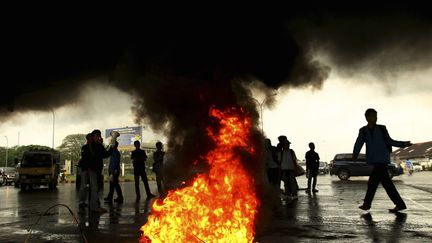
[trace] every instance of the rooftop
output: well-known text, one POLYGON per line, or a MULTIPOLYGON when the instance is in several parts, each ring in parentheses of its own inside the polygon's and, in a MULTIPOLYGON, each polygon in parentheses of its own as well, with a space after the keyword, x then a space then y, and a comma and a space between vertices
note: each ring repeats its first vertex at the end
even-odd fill
POLYGON ((425 157, 432 156, 432 141, 428 141, 430 142, 417 143, 405 148, 401 148, 396 150, 392 153, 392 156, 397 156, 401 158, 412 158, 425 157))

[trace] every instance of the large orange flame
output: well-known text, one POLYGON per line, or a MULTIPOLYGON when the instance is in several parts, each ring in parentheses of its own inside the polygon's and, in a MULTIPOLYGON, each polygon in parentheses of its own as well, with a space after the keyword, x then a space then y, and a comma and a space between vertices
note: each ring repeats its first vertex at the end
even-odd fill
POLYGON ((221 126, 217 134, 208 128, 208 134, 214 141, 216 146, 212 151, 208 152, 205 158, 211 167, 208 174, 199 174, 190 186, 168 192, 167 198, 156 201, 152 207, 152 213, 149 217, 147 223, 141 227, 142 234, 140 242, 252 242, 254 238, 254 221, 259 203, 257 199, 253 180, 243 167, 238 151, 240 149, 249 154, 253 154, 254 150, 250 143, 250 133, 252 125, 250 118, 242 108, 231 108, 223 112, 212 107, 209 115, 218 119, 221 126))

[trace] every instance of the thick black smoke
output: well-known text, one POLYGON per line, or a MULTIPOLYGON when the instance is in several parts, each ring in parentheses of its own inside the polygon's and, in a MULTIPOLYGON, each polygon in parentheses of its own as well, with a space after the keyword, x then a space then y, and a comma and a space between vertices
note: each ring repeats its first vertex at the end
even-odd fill
POLYGON ((380 79, 397 76, 398 73, 406 71, 421 70, 429 67, 432 60, 432 24, 430 12, 420 6, 415 9, 407 5, 402 7, 389 6, 381 7, 377 6, 373 9, 355 8, 348 10, 318 10, 309 12, 307 17, 292 18, 286 25, 298 43, 303 43, 305 49, 318 53, 326 57, 330 65, 336 67, 344 74, 350 76, 357 75, 362 72, 371 73, 380 79))

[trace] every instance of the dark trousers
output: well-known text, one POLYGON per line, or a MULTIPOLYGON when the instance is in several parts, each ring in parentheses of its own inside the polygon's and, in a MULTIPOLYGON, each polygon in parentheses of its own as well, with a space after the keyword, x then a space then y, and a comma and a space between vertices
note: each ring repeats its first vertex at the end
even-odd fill
POLYGON ((281 170, 281 178, 284 183, 285 193, 285 194, 290 195, 297 195, 298 187, 298 185, 296 180, 295 175, 293 170, 281 170))
POLYGON ((268 180, 270 184, 270 185, 274 186, 278 187, 277 186, 281 187, 280 186, 279 169, 277 168, 268 168, 267 170, 267 174, 268 180))
POLYGON ((311 183, 313 191, 316 187, 317 181, 318 169, 314 169, 316 168, 312 169, 308 169, 306 173, 307 173, 308 180, 307 185, 308 185, 307 188, 309 191, 311 188, 311 183), (313 178, 313 183, 312 181, 313 178))
POLYGON ((110 200, 112 200, 114 192, 115 189, 116 191, 118 200, 119 199, 123 199, 123 196, 121 188, 119 184, 119 175, 117 172, 116 174, 112 174, 113 177, 111 181, 110 179, 110 186, 109 193, 107 197, 110 200))
POLYGON ((97 172, 97 181, 98 191, 102 191, 103 190, 104 180, 104 175, 103 177, 102 171, 100 168, 97 172))
POLYGON ((406 207, 406 206, 403 200, 400 196, 397 190, 389 176, 388 171, 387 165, 375 165, 369 178, 367 192, 364 201, 364 205, 372 206, 371 205, 378 186, 380 182, 384 188, 387 194, 396 206, 401 207, 406 207))
POLYGON ((151 193, 147 177, 145 170, 135 170, 134 173, 135 188, 136 196, 139 197, 140 197, 140 195, 139 180, 141 176, 141 178, 143 182, 147 196, 147 197, 152 194, 151 193))
POLYGON ((163 176, 162 171, 158 171, 154 174, 156 174, 156 182, 159 195, 162 195, 164 193, 163 190, 165 185, 163 183, 163 176))

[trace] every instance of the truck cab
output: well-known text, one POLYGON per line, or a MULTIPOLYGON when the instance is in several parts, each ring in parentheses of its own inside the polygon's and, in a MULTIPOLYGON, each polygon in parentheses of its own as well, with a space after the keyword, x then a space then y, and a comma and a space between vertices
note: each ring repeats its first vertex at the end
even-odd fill
POLYGON ((58 183, 60 156, 58 152, 46 151, 26 151, 23 155, 21 161, 17 167, 18 176, 17 181, 20 187, 23 191, 34 186, 47 186, 51 190, 56 188, 58 183))

